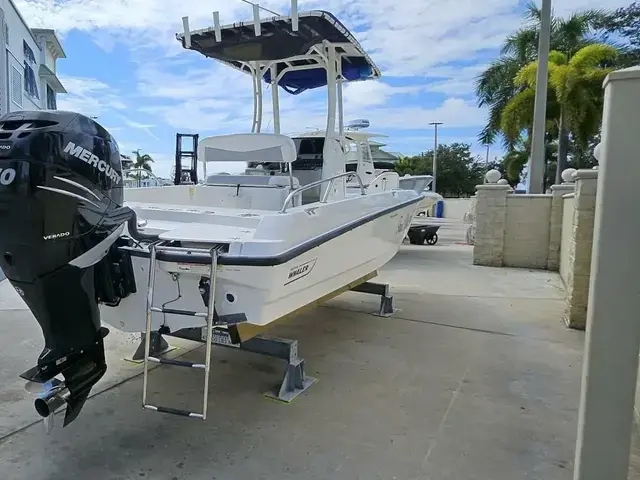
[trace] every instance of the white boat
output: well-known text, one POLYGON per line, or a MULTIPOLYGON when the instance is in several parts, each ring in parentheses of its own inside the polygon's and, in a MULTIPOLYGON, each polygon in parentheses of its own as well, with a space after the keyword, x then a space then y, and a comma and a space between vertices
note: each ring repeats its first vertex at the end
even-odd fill
POLYGON ((221 27, 215 14, 213 28, 190 31, 187 17, 183 18, 184 32, 176 36, 184 48, 201 53, 253 77, 254 113, 252 132, 204 138, 197 143, 197 154, 205 172, 205 184, 122 189, 123 175, 117 144, 106 130, 89 118, 69 112, 18 112, 2 117, 11 142, 26 145, 0 153, 0 169, 4 168, 1 201, 12 206, 0 210, 0 250, 7 253, 0 260, 0 266, 30 307, 43 329, 46 346, 36 366, 21 375, 27 380, 51 386, 36 401, 36 409, 44 418, 66 404, 65 426, 77 416, 91 388, 107 370, 102 340, 109 330, 100 326, 101 321, 125 332, 145 332, 143 404, 144 408, 206 419, 210 355, 214 327, 223 327, 242 343, 272 323, 369 279, 397 253, 422 198, 420 191, 396 188, 399 175, 387 172, 385 186, 366 185, 356 172, 345 172, 345 134, 342 111, 342 83, 377 78, 381 73, 348 30, 330 13, 318 11, 261 19, 256 5, 253 20, 221 27), (294 140, 280 133, 279 90, 295 94, 325 85, 328 91, 328 112, 319 180, 301 186, 294 167, 298 152, 294 140), (150 405, 147 400, 147 374, 149 361, 205 369, 203 412, 187 412, 150 405), (151 354, 151 333, 176 333, 186 330, 201 332, 198 339, 207 342, 206 357, 202 365, 166 361, 151 354), (206 175, 207 164, 230 161, 280 164, 287 175, 206 175), (274 133, 261 133, 263 80, 271 84, 274 133), (320 197, 309 204, 303 192, 319 187, 320 197), (347 179, 354 177, 360 187, 347 194, 347 179), (19 176, 15 171, 23 162, 32 166, 19 176), (64 383, 51 384, 57 374, 64 376, 64 383), (16 219, 31 218, 23 227, 16 219), (39 162, 41 155, 53 160, 39 162))
MULTIPOLYGON (((156 303, 172 301, 171 308, 185 310, 202 307, 200 287, 211 263, 210 254, 194 255, 193 250, 219 249, 215 297, 216 314, 220 316, 239 315, 246 317, 246 324, 264 326, 377 270, 395 255, 421 199, 419 192, 388 187, 375 189, 355 173, 345 172, 346 157, 341 147, 348 135, 341 123, 342 115, 341 88, 345 81, 377 78, 380 72, 349 32, 328 12, 300 13, 297 33, 292 31, 290 17, 279 17, 261 21, 261 31, 274 31, 273 36, 262 35, 244 38, 245 42, 281 51, 267 59, 241 50, 232 58, 224 39, 254 26, 253 21, 221 27, 222 42, 215 42, 215 28, 186 32, 178 37, 185 46, 251 75, 254 79, 255 109, 253 133, 208 137, 198 143, 198 157, 204 166, 206 184, 156 188, 126 189, 125 204, 136 212, 142 234, 158 237, 158 268, 155 293, 156 303), (329 103, 320 179, 314 182, 299 182, 293 164, 298 156, 293 139, 279 134, 278 86, 287 91, 323 86, 327 83, 323 77, 328 78, 329 103), (291 175, 206 175, 208 162, 256 161, 284 164, 291 175), (271 82, 275 133, 261 133, 261 79, 271 82), (317 187, 323 192, 320 201, 305 204, 303 193, 317 187), (355 177, 361 186, 355 194, 347 194, 348 177, 355 177), (171 255, 162 253, 162 247, 170 247, 171 255), (286 47, 275 43, 286 37, 286 47), (201 265, 192 264, 195 257, 201 265)), ((123 299, 117 309, 102 307, 102 320, 124 331, 145 331, 146 294, 140 292, 123 299)), ((151 330, 166 327, 173 331, 188 327, 206 326, 206 321, 169 313, 153 312, 151 330)), ((137 286, 147 282, 150 251, 148 247, 132 247, 129 251, 132 257, 137 286)), ((397 173, 388 173, 390 179, 398 179, 397 173)))
MULTIPOLYGON (((361 128, 369 127, 369 122, 365 120, 357 120, 350 123, 342 136, 343 148, 345 152, 346 171, 358 174, 347 181, 347 195, 358 194, 361 180, 367 190, 380 191, 399 189, 414 190, 423 194, 423 198, 418 207, 417 214, 424 214, 436 203, 439 196, 428 193, 427 187, 432 183, 433 177, 429 175, 405 175, 401 177, 391 169, 382 169, 377 167, 373 159, 371 149, 371 139, 386 137, 386 135, 362 131, 361 128)), ((316 180, 321 169, 322 149, 324 144, 326 131, 322 130, 313 130, 292 135, 298 150, 297 160, 294 164, 294 172, 298 169, 297 177, 302 179, 301 186, 316 180)), ((307 192, 307 198, 319 199, 319 192, 316 188, 316 192, 307 192)))

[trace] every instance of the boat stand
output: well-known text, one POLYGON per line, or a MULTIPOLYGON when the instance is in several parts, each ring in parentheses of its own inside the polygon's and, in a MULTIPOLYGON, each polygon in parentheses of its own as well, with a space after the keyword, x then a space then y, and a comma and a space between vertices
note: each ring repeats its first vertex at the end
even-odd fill
MULTIPOLYGON (((157 356, 168 353, 176 348, 169 345, 165 339, 163 338, 161 333, 152 331, 150 335, 150 355, 157 356)), ((141 341, 138 347, 134 353, 130 358, 126 358, 126 360, 136 363, 141 363, 144 361, 145 345, 145 333, 141 332, 141 341)))
MULTIPOLYGON (((267 397, 287 403, 291 402, 299 395, 308 389, 318 379, 306 375, 304 368, 304 359, 298 357, 298 341, 296 340, 258 335, 243 342, 233 338, 234 336, 225 328, 214 328, 212 339, 213 344, 229 348, 234 348, 245 351, 281 359, 287 362, 281 383, 272 390, 263 394, 267 397)), ((175 337, 202 342, 204 329, 200 328, 186 328, 170 334, 175 337)))
POLYGON ((384 317, 389 317, 398 310, 393 307, 393 296, 390 295, 390 286, 387 284, 367 281, 351 288, 352 291, 380 296, 380 307, 378 312, 373 313, 373 315, 384 317))

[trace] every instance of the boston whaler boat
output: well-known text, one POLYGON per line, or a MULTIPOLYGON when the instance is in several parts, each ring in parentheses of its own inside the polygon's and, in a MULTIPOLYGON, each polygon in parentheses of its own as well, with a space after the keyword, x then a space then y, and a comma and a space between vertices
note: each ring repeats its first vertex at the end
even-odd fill
POLYGON ((191 32, 184 17, 184 33, 177 36, 182 46, 252 75, 255 98, 253 133, 209 137, 197 142, 198 157, 204 166, 206 183, 198 184, 124 189, 118 144, 105 129, 89 118, 68 111, 13 112, 0 118, 0 168, 0 266, 41 325, 46 344, 35 366, 20 376, 32 382, 47 385, 36 401, 36 411, 45 418, 66 405, 65 426, 76 418, 94 384, 106 373, 103 338, 109 332, 101 320, 125 332, 145 332, 143 404, 146 409, 206 419, 211 346, 214 328, 225 327, 241 343, 269 324, 369 278, 398 252, 422 196, 415 190, 366 188, 356 172, 345 172, 344 129, 342 122, 342 83, 379 77, 380 72, 350 33, 331 13, 315 11, 261 20, 254 7, 254 20, 222 27, 214 13, 215 27, 191 32), (323 86, 328 87, 328 111, 320 180, 301 186, 292 167, 297 149, 292 139, 279 133, 278 87, 292 94, 323 86), (147 378, 149 361, 204 369, 204 404, 201 412, 190 412, 147 403, 147 378), (175 334, 186 329, 200 331, 199 340, 206 342, 206 356, 202 365, 154 357, 150 344, 152 332, 175 334), (269 162, 282 164, 288 175, 206 175, 207 162, 269 162), (263 80, 272 85, 274 134, 261 133, 263 80), (304 204, 303 192, 319 186, 320 199, 304 204), (361 188, 347 195, 347 178, 354 177, 361 188))

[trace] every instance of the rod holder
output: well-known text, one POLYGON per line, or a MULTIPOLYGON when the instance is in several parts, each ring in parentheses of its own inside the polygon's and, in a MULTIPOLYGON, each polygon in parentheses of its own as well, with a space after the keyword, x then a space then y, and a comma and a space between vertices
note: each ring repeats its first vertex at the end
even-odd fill
POLYGON ((298 31, 298 15, 297 0, 291 0, 291 13, 292 27, 292 31, 298 31))
POLYGON ((261 27, 260 12, 260 8, 259 4, 253 4, 253 13, 254 25, 255 35, 257 36, 261 36, 261 27))
POLYGON ((191 48, 191 37, 189 25, 189 20, 188 16, 183 16, 182 19, 184 34, 184 38, 185 48, 191 48))
POLYGON ((219 11, 214 11, 213 14, 213 19, 215 36, 216 42, 221 42, 222 38, 221 37, 221 31, 220 16, 219 11))

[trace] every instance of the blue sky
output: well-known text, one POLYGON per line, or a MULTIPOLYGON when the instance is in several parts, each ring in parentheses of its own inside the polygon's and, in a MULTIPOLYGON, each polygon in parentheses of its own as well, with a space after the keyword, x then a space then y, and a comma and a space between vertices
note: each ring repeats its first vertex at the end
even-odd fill
MULTIPOLYGON (((59 108, 94 116, 115 136, 125 155, 138 148, 155 157, 154 172, 167 177, 173 162, 176 132, 207 135, 250 131, 252 106, 250 77, 225 67, 194 52, 182 49, 174 36, 181 28, 181 16, 189 15, 192 29, 212 25, 212 11, 219 10, 222 24, 251 19, 251 7, 239 0, 110 0, 15 0, 30 27, 56 28, 68 58, 57 61, 58 74, 69 93, 58 96, 59 108)), ((345 88, 345 119, 366 118, 371 121, 371 131, 387 134, 388 150, 413 155, 433 146, 433 128, 428 123, 437 120, 445 123, 439 132, 440 141, 446 143, 457 141, 471 143, 473 152, 484 156, 485 149, 475 141, 487 113, 477 107, 473 91, 473 78, 495 57, 505 36, 520 26, 525 2, 517 0, 299 0, 299 11, 321 8, 333 12, 351 29, 383 73, 382 80, 353 83, 345 88)), ((282 132, 291 133, 323 125, 326 90, 321 89, 293 97, 281 92, 282 132)), ((583 8, 613 8, 629 3, 616 0, 554 0, 554 12, 559 16, 583 8)), ((270 9, 284 14, 289 12, 290 0, 271 0, 259 3, 270 9)), ((269 91, 265 91, 264 131, 271 131, 269 91)), ((498 145, 491 149, 491 158, 500 154, 498 145)))

